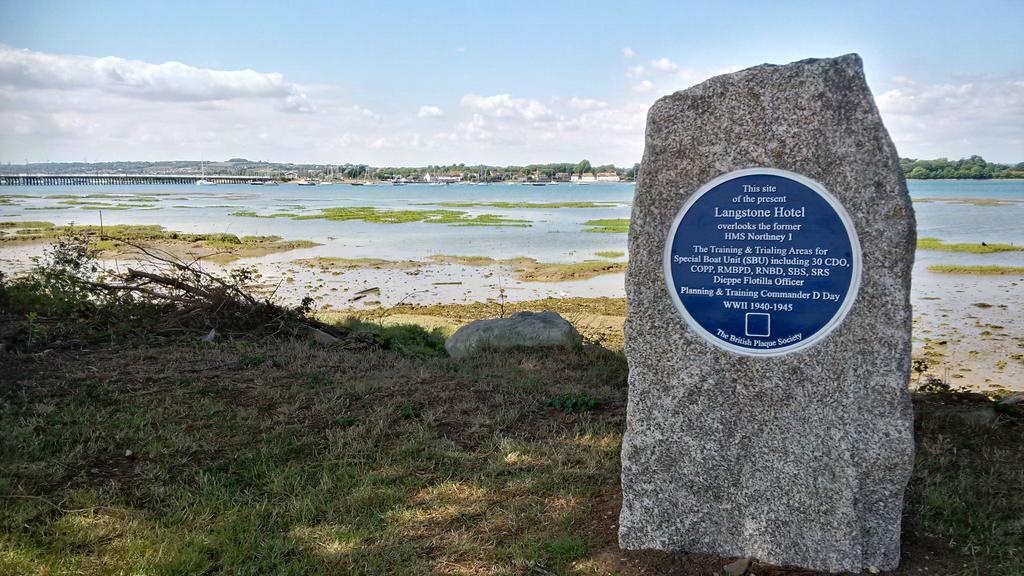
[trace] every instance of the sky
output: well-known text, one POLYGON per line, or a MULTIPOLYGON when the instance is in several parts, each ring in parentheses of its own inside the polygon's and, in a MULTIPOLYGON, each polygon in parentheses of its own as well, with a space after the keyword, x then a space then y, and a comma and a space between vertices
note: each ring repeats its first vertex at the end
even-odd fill
POLYGON ((993 162, 1024 162, 1024 1, 825 1, 611 2, 603 1, 491 2, 259 2, 0 0, 0 162, 151 160, 219 160, 235 157, 281 162, 420 166, 461 162, 499 164, 589 161, 629 166, 641 159, 646 110, 658 98, 717 75, 760 64, 857 53, 863 58, 867 80, 901 156, 921 158, 982 156, 993 162))

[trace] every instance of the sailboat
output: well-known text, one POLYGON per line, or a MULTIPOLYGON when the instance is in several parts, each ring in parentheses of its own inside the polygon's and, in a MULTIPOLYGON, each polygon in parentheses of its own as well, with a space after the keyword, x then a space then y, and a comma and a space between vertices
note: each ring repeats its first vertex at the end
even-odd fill
POLYGON ((196 181, 196 185, 201 186, 211 186, 216 185, 216 182, 205 179, 205 168, 204 163, 205 162, 201 161, 201 178, 196 181))
POLYGON ((334 184, 334 173, 333 166, 328 166, 328 171, 326 175, 316 184, 319 186, 326 186, 334 184))

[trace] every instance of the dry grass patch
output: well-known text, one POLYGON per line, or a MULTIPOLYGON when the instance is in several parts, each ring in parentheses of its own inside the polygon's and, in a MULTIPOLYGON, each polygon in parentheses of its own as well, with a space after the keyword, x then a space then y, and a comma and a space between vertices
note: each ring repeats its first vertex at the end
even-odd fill
MULTIPOLYGON (((176 574, 231 573, 268 574, 707 574, 720 570, 728 558, 621 551, 616 546, 620 438, 623 431, 627 368, 623 356, 594 347, 558 352, 510 352, 455 362, 440 353, 409 354, 374 348, 355 351, 289 340, 268 339, 199 345, 192 340, 154 348, 89 350, 0 357, 0 485, 0 573, 176 574), (552 398, 586 394, 596 404, 568 414, 549 405, 552 398)), ((1024 425, 1006 416, 987 426, 975 426, 918 402, 918 460, 908 499, 903 573, 1019 575, 1022 496, 1019 486, 1024 458, 1024 425)), ((812 572, 764 567, 757 574, 808 575, 812 572)), ((615 304, 580 301, 575 305, 607 307, 615 304)))

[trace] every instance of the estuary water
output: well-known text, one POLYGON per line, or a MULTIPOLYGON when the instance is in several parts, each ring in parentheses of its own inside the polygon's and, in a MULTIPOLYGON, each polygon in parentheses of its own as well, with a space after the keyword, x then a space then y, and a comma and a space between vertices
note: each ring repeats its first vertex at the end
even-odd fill
MULTIPOLYGON (((607 184, 536 186, 496 184, 483 186, 467 185, 274 186, 222 185, 208 187, 161 185, 137 186, 78 186, 2 187, 0 191, 10 204, 0 205, 0 220, 41 220, 61 224, 100 224, 122 224, 159 224, 168 229, 186 232, 223 232, 241 235, 277 235, 289 239, 307 239, 323 244, 317 248, 271 255, 269 260, 327 256, 351 258, 420 259, 433 255, 474 255, 504 258, 527 256, 546 262, 576 262, 595 258, 596 252, 626 251, 626 234, 586 232, 588 220, 629 218, 634 187, 630 184, 607 184), (334 207, 371 207, 387 210, 449 209, 465 212, 469 216, 488 214, 529 221, 529 227, 456 226, 421 222, 390 224, 312 219, 260 218, 232 215, 245 210, 262 216, 277 213, 309 215, 334 207), (489 206, 445 207, 441 203, 485 203, 489 202, 543 203, 588 202, 603 204, 592 208, 505 208, 489 206)), ((908 181, 915 204, 919 236, 939 238, 949 242, 1024 243, 1024 181, 908 181)), ((1001 254, 998 259, 1020 262, 1022 258, 1001 254)))
MULTIPOLYGON (((569 263, 597 260, 620 262, 628 261, 627 234, 588 231, 590 220, 629 219, 634 189, 632 184, 553 185, 339 186, 276 186, 222 185, 207 187, 162 185, 132 186, 0 187, 0 221, 45 221, 62 224, 157 224, 174 231, 247 235, 275 235, 291 240, 309 239, 321 245, 235 261, 232 265, 257 266, 265 286, 284 302, 294 302, 308 294, 325 310, 389 307, 400 302, 415 304, 459 304, 507 298, 514 301, 553 297, 624 297, 624 274, 606 274, 582 280, 551 282, 522 281, 511 266, 471 266, 455 263, 427 263, 416 268, 370 267, 325 270, 296 260, 320 257, 423 261, 435 255, 480 256, 502 259, 526 256, 542 262, 569 263), (370 207, 385 210, 458 210, 470 217, 487 214, 523 221, 524 226, 466 226, 421 222, 395 224, 282 217, 255 217, 238 214, 313 216, 325 208, 370 207), (599 207, 502 207, 478 205, 495 202, 523 204, 589 202, 599 207), (444 202, 476 205, 444 207, 444 202), (359 296, 372 288, 371 297, 359 296)), ((976 388, 1001 387, 1024 389, 1024 274, 982 276, 936 273, 927 268, 936 264, 1024 266, 1024 251, 984 254, 918 250, 914 268, 912 294, 916 354, 930 358, 952 382, 976 388)), ((950 243, 1024 243, 1024 181, 909 181, 920 237, 934 237, 950 243)), ((27 269, 45 245, 0 242, 0 269, 10 274, 27 269)), ((610 317, 600 321, 622 322, 610 317)))

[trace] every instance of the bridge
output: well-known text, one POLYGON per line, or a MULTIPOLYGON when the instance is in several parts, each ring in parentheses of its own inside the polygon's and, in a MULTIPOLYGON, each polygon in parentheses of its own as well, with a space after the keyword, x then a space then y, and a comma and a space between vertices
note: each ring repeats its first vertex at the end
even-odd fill
POLYGON ((135 185, 158 184, 194 184, 200 180, 204 180, 221 184, 246 184, 252 182, 264 183, 273 179, 265 176, 181 175, 119 174, 0 174, 0 185, 40 185, 44 186, 63 185, 121 185, 130 184, 135 185))

